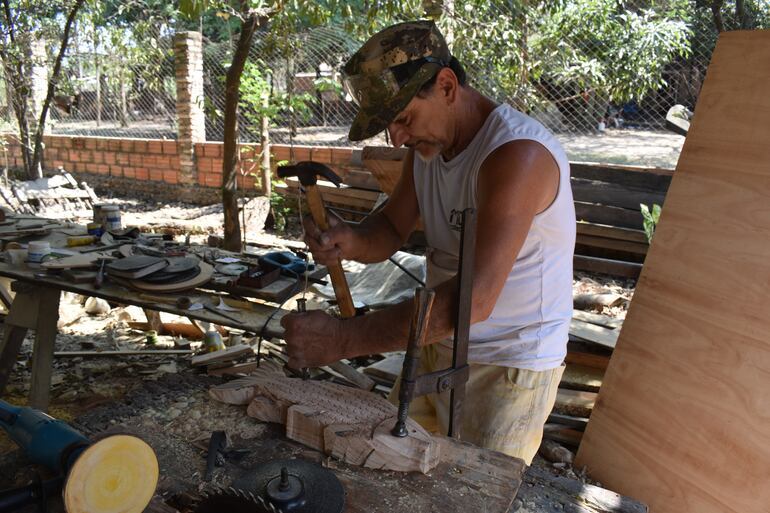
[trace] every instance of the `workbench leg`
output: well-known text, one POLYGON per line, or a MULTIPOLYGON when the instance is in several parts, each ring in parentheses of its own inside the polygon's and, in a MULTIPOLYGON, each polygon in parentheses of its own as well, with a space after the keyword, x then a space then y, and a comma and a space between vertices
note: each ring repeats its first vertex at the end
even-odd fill
POLYGON ((143 311, 150 327, 150 329, 156 331, 160 335, 165 334, 165 328, 162 322, 159 312, 145 308, 143 308, 143 311))
POLYGON ((60 290, 39 288, 37 292, 38 300, 38 312, 35 344, 32 362, 32 380, 29 405, 44 412, 48 409, 55 342, 59 312, 60 290))
POLYGON ((0 280, 0 300, 5 307, 7 311, 10 311, 11 305, 13 301, 13 297, 10 291, 12 280, 2 277, 0 280))
POLYGON ((10 375, 17 360, 17 355, 28 330, 26 328, 10 325, 6 319, 3 331, 3 337, 0 343, 0 395, 2 395, 10 377, 10 375))

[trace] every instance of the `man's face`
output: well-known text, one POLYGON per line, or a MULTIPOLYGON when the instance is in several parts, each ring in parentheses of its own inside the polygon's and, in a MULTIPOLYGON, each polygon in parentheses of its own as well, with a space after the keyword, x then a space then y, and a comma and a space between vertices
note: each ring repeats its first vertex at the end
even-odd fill
POLYGON ((414 149, 419 158, 426 162, 430 161, 440 154, 449 142, 447 135, 447 110, 446 103, 441 102, 435 87, 423 97, 417 96, 411 100, 404 110, 399 113, 387 129, 392 143, 394 147, 406 146, 414 149))

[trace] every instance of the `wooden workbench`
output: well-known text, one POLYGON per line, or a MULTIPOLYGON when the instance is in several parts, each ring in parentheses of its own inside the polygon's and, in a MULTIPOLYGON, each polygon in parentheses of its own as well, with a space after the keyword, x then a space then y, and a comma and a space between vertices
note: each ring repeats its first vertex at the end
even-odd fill
MULTIPOLYGON (((6 318, 0 348, 0 394, 5 387, 28 329, 36 330, 32 367, 32 379, 29 405, 45 411, 48 406, 52 364, 57 326, 60 292, 64 291, 101 298, 111 302, 142 307, 150 310, 166 312, 210 323, 262 334, 269 337, 280 337, 284 333, 279 321, 286 312, 273 305, 251 302, 251 310, 227 311, 227 315, 243 320, 237 322, 203 309, 199 310, 182 310, 173 305, 143 298, 140 292, 130 290, 106 281, 100 289, 95 289, 91 283, 79 284, 71 283, 60 277, 45 274, 43 270, 26 267, 15 267, 0 261, 0 276, 14 280, 12 287, 16 294, 6 318)), ((198 290, 178 294, 190 297, 193 302, 217 303, 218 299, 215 294, 198 290)))

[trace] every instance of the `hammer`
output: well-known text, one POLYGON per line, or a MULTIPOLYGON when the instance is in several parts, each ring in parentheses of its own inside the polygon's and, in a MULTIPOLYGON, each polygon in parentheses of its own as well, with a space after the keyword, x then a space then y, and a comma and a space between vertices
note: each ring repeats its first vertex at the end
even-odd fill
MULTIPOLYGON (((316 162, 304 161, 294 165, 282 166, 278 167, 277 174, 279 178, 297 177, 304 188, 306 199, 314 221, 322 231, 326 231, 330 228, 321 195, 316 185, 318 176, 325 178, 339 187, 341 179, 334 171, 327 166, 316 162)), ((341 261, 337 261, 326 266, 328 270, 342 317, 348 318, 355 316, 355 310, 350 291, 342 268, 341 261)))

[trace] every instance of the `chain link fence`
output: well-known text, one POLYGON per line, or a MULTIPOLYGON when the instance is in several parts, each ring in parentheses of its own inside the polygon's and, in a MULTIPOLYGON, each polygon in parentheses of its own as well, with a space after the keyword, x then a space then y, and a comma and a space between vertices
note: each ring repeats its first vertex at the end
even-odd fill
MULTIPOLYGON (((693 110, 718 33, 708 11, 696 1, 686 17, 649 6, 687 3, 601 0, 566 2, 513 2, 469 0, 443 0, 437 21, 468 73, 470 84, 494 99, 508 103, 538 119, 559 135, 572 159, 674 167, 684 138, 665 130, 665 113, 676 103, 693 110)), ((297 34, 276 34, 266 29, 256 34, 242 79, 239 127, 241 142, 259 142, 262 132, 262 119, 268 119, 271 143, 344 146, 356 108, 341 88, 340 69, 350 54, 358 48, 365 38, 353 35, 341 25, 331 24, 297 34)), ((131 33, 109 40, 98 30, 80 30, 68 53, 51 116, 51 132, 55 134, 172 139, 176 137, 173 32, 164 25, 140 45, 131 44, 131 33)), ((208 39, 204 30, 204 101, 207 140, 222 140, 225 77, 235 42, 208 39)), ((760 0, 755 7, 750 28, 770 27, 770 3, 760 0)), ((0 102, 5 121, 11 126, 5 83, 0 80, 0 102)), ((383 134, 365 144, 387 144, 383 134)), ((726 18, 724 27, 738 29, 726 18)))

